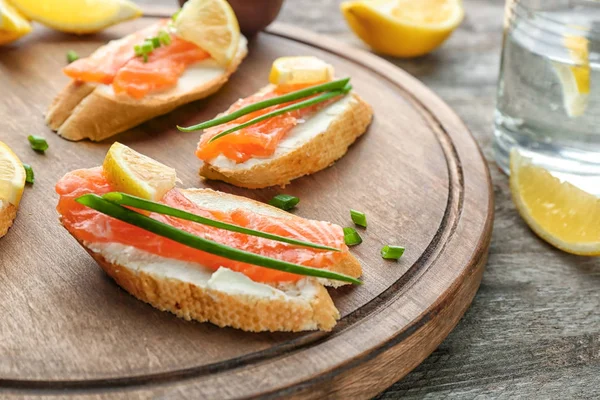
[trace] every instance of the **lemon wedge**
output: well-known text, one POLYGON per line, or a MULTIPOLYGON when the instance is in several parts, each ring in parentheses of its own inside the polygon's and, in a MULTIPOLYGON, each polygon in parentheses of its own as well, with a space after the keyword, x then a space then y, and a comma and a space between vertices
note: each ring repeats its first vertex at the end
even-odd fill
POLYGON ((333 66, 318 58, 313 56, 299 56, 297 57, 280 57, 273 62, 269 77, 270 83, 280 86, 287 86, 311 84, 316 84, 331 81, 334 75, 334 70, 333 66))
POLYGON ((513 149, 510 156, 510 184, 513 200, 519 213, 535 233, 550 244, 562 250, 572 254, 596 256, 600 256, 600 199, 578 188, 567 182, 562 182, 544 169, 531 163, 530 159, 521 156, 517 150, 513 149))
POLYGON ((4 237, 16 216, 18 207, 24 190, 26 175, 24 168, 20 160, 10 148, 2 142, 0 142, 0 237, 4 237))
POLYGON ((400 57, 414 57, 427 54, 442 44, 462 21, 464 14, 461 0, 359 0, 342 2, 341 10, 350 27, 363 41, 377 52, 388 55, 400 57))
POLYGON ((177 179, 175 170, 151 158, 141 154, 120 143, 115 142, 108 151, 103 164, 103 169, 105 176, 115 190, 154 201, 160 200, 167 192, 175 186, 177 179))
POLYGON ((0 200, 10 203, 16 207, 18 206, 24 190, 26 174, 23 166, 20 160, 8 146, 2 142, 0 142, 0 200))
POLYGON ((220 65, 227 66, 236 55, 240 38, 240 31, 238 21, 233 10, 226 0, 190 0, 184 4, 174 21, 174 27, 177 35, 186 40, 196 44, 211 55, 220 65))
POLYGON ((28 21, 13 7, 4 0, 0 0, 0 45, 12 42, 29 33, 32 28, 28 21))
POLYGON ((142 15, 141 9, 129 0, 44 0, 10 0, 12 4, 23 14, 28 18, 60 31, 81 34, 98 32, 103 29, 120 22, 136 18, 142 15))
POLYGON ((563 42, 564 46, 568 49, 571 59, 576 65, 568 65, 556 62, 552 62, 553 67, 558 77, 562 87, 563 95, 563 102, 567 115, 572 118, 578 117, 584 114, 589 100, 590 84, 589 43, 585 37, 572 35, 565 35, 563 42))

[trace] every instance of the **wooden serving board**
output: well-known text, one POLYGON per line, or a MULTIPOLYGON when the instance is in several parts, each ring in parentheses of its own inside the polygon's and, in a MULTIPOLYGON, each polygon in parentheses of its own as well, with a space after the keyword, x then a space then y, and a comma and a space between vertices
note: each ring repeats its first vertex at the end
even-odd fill
POLYGON ((53 134, 44 124, 43 112, 67 79, 61 72, 69 48, 85 56, 102 43, 150 23, 148 18, 117 26, 99 35, 79 38, 39 28, 28 38, 0 50, 0 117, 3 121, 0 137, 36 170, 36 182, 26 190, 16 223, 0 244, 0 398, 31 396, 70 396, 86 398, 229 398, 250 397, 321 398, 327 395, 343 398, 365 398, 380 392, 414 368, 439 345, 466 311, 479 285, 486 260, 492 225, 492 192, 486 164, 470 132, 446 104, 414 78, 383 60, 322 36, 279 24, 252 40, 248 58, 227 85, 215 96, 183 107, 102 143, 68 142, 53 134), (138 301, 113 283, 57 222, 55 184, 64 172, 99 165, 114 139, 177 169, 185 187, 208 187, 264 201, 283 191, 301 197, 297 215, 351 226, 349 208, 366 211, 370 227, 359 231, 365 242, 352 250, 364 267, 364 285, 330 291, 343 316, 332 333, 250 333, 182 320, 138 301), (317 55, 334 65, 339 76, 351 76, 356 91, 374 106, 375 119, 367 132, 334 167, 295 181, 284 189, 246 190, 215 182, 203 182, 197 175, 199 164, 193 153, 199 134, 178 132, 174 127, 208 119, 240 97, 246 96, 265 84, 273 58, 288 55, 317 55), (378 251, 385 244, 406 245, 407 251, 399 262, 382 260, 378 251), (28 134, 44 135, 51 146, 44 156, 31 151, 26 138, 28 134))

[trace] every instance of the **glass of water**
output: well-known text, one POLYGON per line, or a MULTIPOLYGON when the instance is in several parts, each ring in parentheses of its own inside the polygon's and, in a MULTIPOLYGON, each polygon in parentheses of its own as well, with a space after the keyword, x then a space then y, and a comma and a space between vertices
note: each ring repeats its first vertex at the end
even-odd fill
POLYGON ((494 144, 495 157, 499 166, 508 173, 509 167, 509 154, 512 147, 517 147, 523 155, 532 158, 535 163, 548 169, 555 175, 595 194, 600 194, 600 2, 595 0, 507 0, 503 46, 495 115, 494 144))

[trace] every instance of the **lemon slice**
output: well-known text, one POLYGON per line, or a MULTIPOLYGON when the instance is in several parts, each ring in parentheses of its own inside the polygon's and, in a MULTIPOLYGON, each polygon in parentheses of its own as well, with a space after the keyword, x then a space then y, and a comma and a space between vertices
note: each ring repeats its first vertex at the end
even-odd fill
POLYGON ((32 28, 28 21, 13 7, 4 0, 0 0, 0 45, 8 43, 16 40, 30 32, 32 28))
POLYGON ((178 36, 197 45, 207 52, 221 65, 227 66, 235 56, 237 51, 240 38, 240 31, 237 18, 228 2, 224 0, 190 0, 184 5, 174 21, 174 27, 178 36))
POLYGON ((8 202, 16 207, 18 206, 24 190, 26 174, 22 164, 18 157, 15 154, 7 145, 0 141, 0 202, 8 202))
POLYGON ((132 2, 127 0, 28 0, 11 0, 12 4, 23 14, 28 18, 60 31, 80 34, 97 32, 103 29, 120 22, 136 18, 142 15, 141 9, 132 2))
POLYGON ((310 56, 299 56, 297 57, 282 57, 277 59, 273 62, 269 78, 270 83, 280 86, 311 84, 316 84, 332 80, 334 74, 334 70, 333 66, 316 57, 310 56))
POLYGON ((162 164, 151 158, 141 154, 122 144, 115 142, 108 151, 103 164, 103 169, 105 176, 115 190, 154 201, 160 200, 164 195, 168 191, 174 187, 177 180, 176 173, 174 169, 162 164))
POLYGON ((543 239, 554 246, 564 251, 575 254, 596 256, 600 255, 600 199, 578 188, 567 182, 562 182, 544 169, 531 164, 531 160, 520 155, 517 150, 512 149, 510 159, 510 184, 513 200, 520 214, 534 232, 543 239))
POLYGON ((398 57, 414 57, 423 55, 430 52, 442 44, 462 21, 464 14, 461 0, 359 0, 342 2, 341 10, 350 27, 363 41, 377 52, 398 57))
POLYGON ((578 117, 584 114, 589 100, 590 84, 589 44, 587 39, 581 36, 567 35, 563 39, 563 44, 568 50, 571 58, 575 65, 568 65, 556 62, 552 62, 553 67, 561 83, 563 94, 563 102, 567 115, 572 118, 578 117))

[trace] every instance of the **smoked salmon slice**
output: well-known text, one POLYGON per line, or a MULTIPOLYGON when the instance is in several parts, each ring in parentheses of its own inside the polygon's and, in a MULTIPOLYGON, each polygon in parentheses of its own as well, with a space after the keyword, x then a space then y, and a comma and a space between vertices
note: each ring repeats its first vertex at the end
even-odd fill
MULTIPOLYGON (((208 162, 221 154, 237 163, 242 163, 254 157, 268 157, 273 155, 279 143, 288 132, 304 119, 337 100, 333 99, 273 117, 222 137, 209 144, 210 139, 220 133, 235 126, 270 112, 285 107, 295 102, 285 103, 263 109, 243 116, 228 123, 211 128, 205 130, 198 145, 196 153, 197 157, 208 162)), ((240 99, 229 108, 224 114, 228 114, 248 105, 312 85, 296 86, 283 90, 274 87, 269 90, 255 94, 244 99, 240 99)), ((305 98, 297 101, 307 100, 305 98)))
MULTIPOLYGON (((301 276, 235 261, 194 249, 115 219, 77 203, 75 199, 87 193, 104 194, 113 190, 103 174, 102 167, 79 170, 68 173, 56 184, 56 190, 60 197, 57 210, 61 216, 62 223, 76 239, 88 243, 120 243, 163 257, 198 263, 215 271, 221 266, 240 272, 258 282, 283 282, 300 280, 301 276)), ((289 219, 261 215, 242 208, 226 212, 200 207, 191 201, 176 189, 172 189, 161 199, 162 203, 199 215, 253 229, 321 244, 340 249, 340 252, 326 251, 297 246, 220 229, 150 212, 150 217, 202 237, 233 247, 265 256, 317 268, 327 268, 337 263, 349 251, 344 241, 342 228, 331 223, 295 218, 289 219)))
POLYGON ((170 34, 171 43, 154 49, 145 63, 142 58, 135 55, 134 46, 140 44, 147 38, 154 37, 167 26, 167 19, 145 29, 115 41, 110 42, 100 48, 89 57, 80 59, 68 65, 62 71, 68 76, 75 80, 93 83, 112 84, 115 93, 125 93, 137 99, 142 98, 150 92, 162 90, 173 87, 189 65, 206 59, 211 56, 196 45, 170 34))
POLYGON ((166 26, 166 21, 162 21, 144 29, 127 36, 121 39, 111 41, 105 45, 99 48, 91 55, 85 58, 81 58, 66 66, 63 70, 65 74, 73 79, 80 81, 94 83, 111 84, 119 69, 135 56, 134 46, 142 42, 145 38, 155 36, 159 30, 166 26))
POLYGON ((147 93, 174 86, 187 67, 192 64, 210 58, 209 54, 194 44, 171 35, 171 43, 167 46, 157 48, 151 53, 147 62, 140 57, 136 57, 130 60, 122 67, 118 71, 112 83, 115 93, 125 92, 135 98, 143 98, 147 93))

